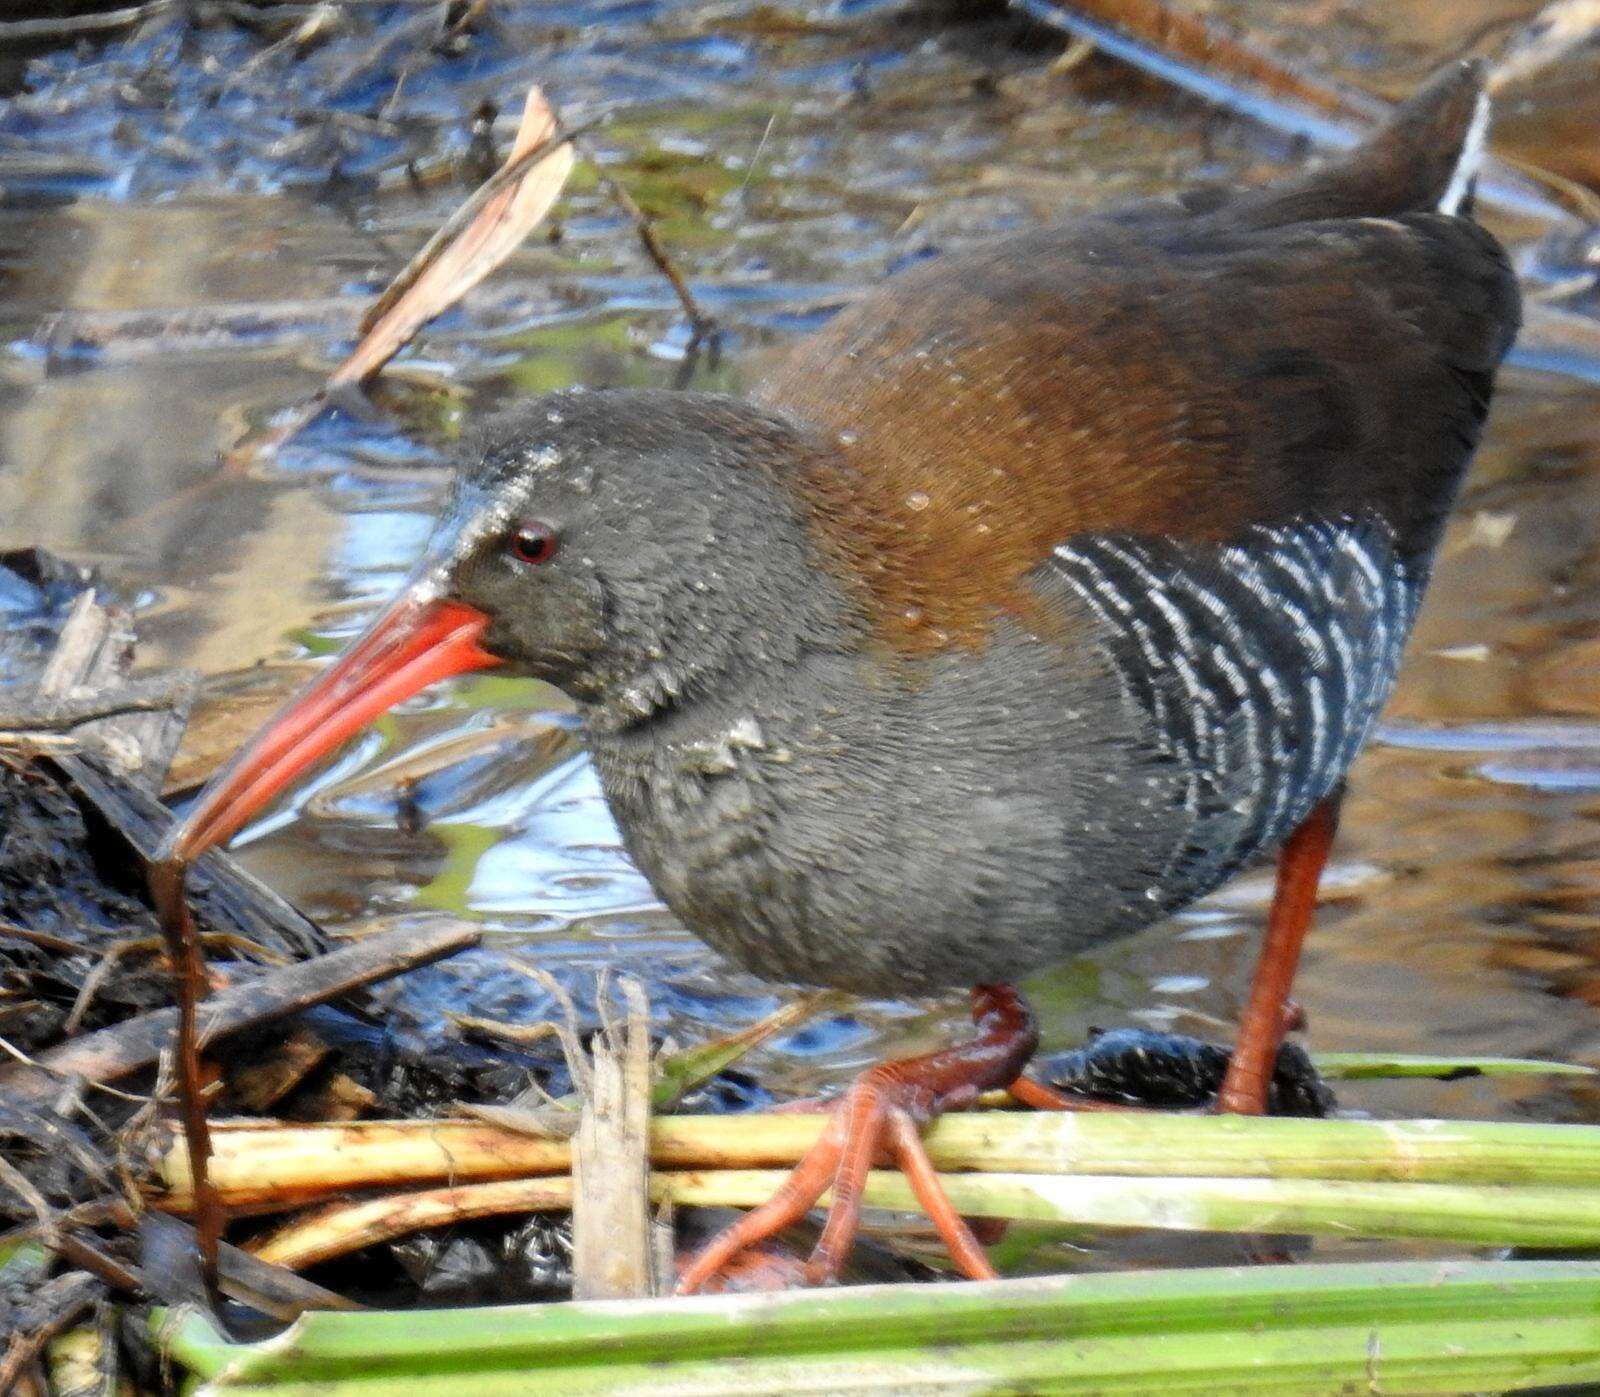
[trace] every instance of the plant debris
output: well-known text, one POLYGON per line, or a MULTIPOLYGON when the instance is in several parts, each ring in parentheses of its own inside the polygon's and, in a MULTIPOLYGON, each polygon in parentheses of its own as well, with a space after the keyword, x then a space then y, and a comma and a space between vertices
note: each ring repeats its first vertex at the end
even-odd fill
MULTIPOLYGON (((1173 1109, 1209 1106, 1220 1088, 1228 1066, 1228 1049, 1190 1037, 1134 1028, 1121 1028, 1108 1031, 1092 1030, 1088 1045, 1036 1060, 1030 1072, 1058 1090, 1113 1103, 1173 1109)), ((1323 1118, 1332 1114, 1336 1104, 1332 1093, 1319 1077, 1309 1055, 1298 1043, 1287 1041, 1280 1047, 1269 1099, 1273 1115, 1323 1118)))

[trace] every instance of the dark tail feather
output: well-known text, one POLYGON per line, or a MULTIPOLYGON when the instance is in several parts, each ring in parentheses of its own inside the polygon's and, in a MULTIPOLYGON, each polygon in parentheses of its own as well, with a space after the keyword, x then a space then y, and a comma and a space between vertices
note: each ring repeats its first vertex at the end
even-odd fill
POLYGON ((1480 153, 1487 115, 1483 63, 1471 61, 1448 64, 1396 110, 1384 126, 1348 153, 1301 178, 1251 196, 1231 212, 1244 221, 1262 227, 1340 217, 1383 216, 1434 210, 1456 212, 1465 193, 1480 153))
POLYGON ((1234 197, 1208 209, 1202 197, 1192 208, 1197 215, 1212 215, 1232 228, 1268 228, 1343 217, 1380 217, 1435 210, 1449 213, 1462 212, 1481 151, 1488 115, 1483 62, 1476 60, 1448 64, 1396 109, 1384 125, 1356 147, 1299 178, 1234 197))

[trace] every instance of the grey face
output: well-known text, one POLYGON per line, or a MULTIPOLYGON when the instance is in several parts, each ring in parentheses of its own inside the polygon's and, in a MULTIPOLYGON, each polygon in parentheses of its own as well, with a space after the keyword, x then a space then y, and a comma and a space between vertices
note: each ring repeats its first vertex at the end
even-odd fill
POLYGON ((425 585, 490 615, 485 647, 519 671, 547 679, 579 699, 611 709, 619 720, 639 719, 711 685, 751 659, 781 658, 819 618, 808 594, 819 590, 783 474, 797 458, 798 435, 787 424, 739 401, 700 395, 644 391, 557 394, 537 401, 494 423, 460 478, 431 550, 425 585))
POLYGON ((458 477, 448 509, 429 548, 439 591, 486 613, 491 621, 483 642, 486 649, 522 671, 574 689, 610 649, 606 620, 608 588, 598 554, 622 554, 625 550, 592 498, 592 471, 534 433, 538 419, 529 418, 517 425, 524 428, 458 477))

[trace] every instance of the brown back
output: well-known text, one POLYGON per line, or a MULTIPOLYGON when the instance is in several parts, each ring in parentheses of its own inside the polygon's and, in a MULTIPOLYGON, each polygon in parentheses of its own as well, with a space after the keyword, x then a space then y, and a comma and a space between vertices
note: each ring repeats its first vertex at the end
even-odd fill
POLYGON ((1385 132, 1320 177, 1238 197, 1198 215, 1174 203, 1111 219, 1052 225, 921 265, 889 281, 800 345, 757 392, 838 442, 796 487, 820 537, 866 589, 886 638, 908 653, 979 642, 996 615, 1031 606, 1023 578, 1074 534, 1112 531, 1223 541, 1249 526, 1304 514, 1381 513, 1411 555, 1431 549, 1485 409, 1492 373, 1517 327, 1516 286, 1498 245, 1470 221, 1404 210, 1436 199, 1454 164, 1438 154, 1459 144, 1477 89, 1476 73, 1459 67, 1414 98, 1385 132))

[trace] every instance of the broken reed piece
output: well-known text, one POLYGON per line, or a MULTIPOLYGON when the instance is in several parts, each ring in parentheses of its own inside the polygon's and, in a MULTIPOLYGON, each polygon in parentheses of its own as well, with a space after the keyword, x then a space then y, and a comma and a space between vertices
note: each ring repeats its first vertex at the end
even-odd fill
POLYGON ((655 1274, 655 1251, 649 1189, 649 1140, 652 1081, 648 1007, 643 988, 630 979, 621 984, 627 1010, 622 1023, 613 1023, 605 1012, 606 985, 603 981, 596 998, 604 1026, 589 1042, 589 1070, 581 1075, 587 1083, 578 1126, 571 1142, 574 1300, 643 1298, 662 1293, 665 1278, 655 1274))
POLYGON ((327 1204, 299 1216, 248 1245, 249 1253, 260 1260, 295 1271, 368 1246, 420 1231, 457 1224, 474 1219, 518 1213, 574 1211, 574 1180, 568 1175, 443 1187, 327 1204))

